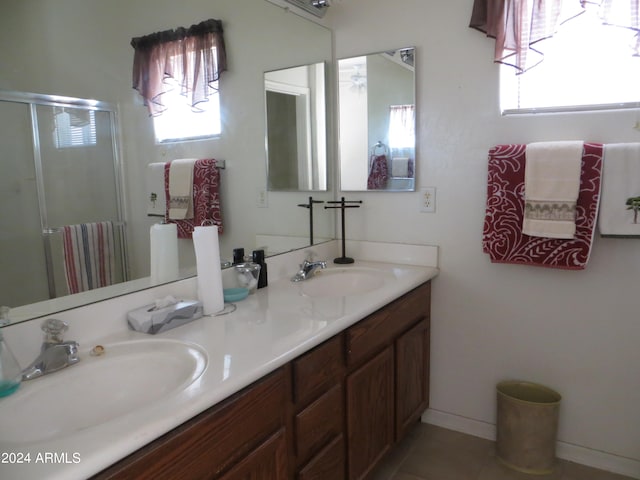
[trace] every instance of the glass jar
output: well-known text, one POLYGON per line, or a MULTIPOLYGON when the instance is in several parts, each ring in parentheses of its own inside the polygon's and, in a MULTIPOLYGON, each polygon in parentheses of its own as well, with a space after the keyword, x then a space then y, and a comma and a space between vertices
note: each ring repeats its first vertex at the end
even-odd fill
POLYGON ((234 267, 237 273, 237 277, 239 286, 243 287, 248 289, 250 294, 255 292, 257 288, 260 270, 260 265, 256 263, 248 262, 250 263, 243 263, 235 265, 234 267))

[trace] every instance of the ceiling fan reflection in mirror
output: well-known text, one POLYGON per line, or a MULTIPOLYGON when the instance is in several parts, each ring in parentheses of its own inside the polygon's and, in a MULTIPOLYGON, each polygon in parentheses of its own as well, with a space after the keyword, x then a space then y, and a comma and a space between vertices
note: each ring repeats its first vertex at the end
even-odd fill
POLYGON ((330 5, 330 0, 285 0, 286 2, 296 6, 318 17, 322 17, 326 14, 326 10, 330 5))

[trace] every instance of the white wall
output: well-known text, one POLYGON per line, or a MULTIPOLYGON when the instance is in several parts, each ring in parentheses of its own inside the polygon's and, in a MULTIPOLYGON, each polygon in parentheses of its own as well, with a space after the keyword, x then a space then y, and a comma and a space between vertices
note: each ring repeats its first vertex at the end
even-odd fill
POLYGON ((344 0, 335 2, 325 17, 335 32, 337 58, 415 45, 417 66, 418 186, 437 187, 436 214, 419 213, 420 193, 347 193, 347 199, 363 199, 363 207, 349 215, 347 238, 439 245, 441 274, 433 283, 431 382, 431 408, 452 423, 486 425, 495 424, 495 383, 512 378, 541 382, 562 393, 559 438, 565 445, 574 444, 581 453, 592 452, 591 463, 614 463, 613 468, 640 477, 640 307, 636 278, 640 272, 640 241, 596 238, 590 263, 585 271, 566 271, 520 266, 492 264, 481 249, 488 151, 493 144, 572 139, 605 142, 640 141, 640 132, 633 129, 638 113, 618 112, 501 118, 498 109, 498 67, 492 63, 493 42, 468 26, 473 0, 426 1, 422 0, 344 0))

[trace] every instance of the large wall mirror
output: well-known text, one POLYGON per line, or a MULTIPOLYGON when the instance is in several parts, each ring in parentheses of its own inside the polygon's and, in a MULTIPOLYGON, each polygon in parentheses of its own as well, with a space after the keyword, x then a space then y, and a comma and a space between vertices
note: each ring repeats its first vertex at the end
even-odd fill
POLYGON ((344 191, 415 191, 415 49, 410 47, 338 60, 339 92, 339 140, 340 188, 344 191))
MULTIPOLYGON (((264 133, 266 129, 264 86, 264 72, 283 70, 295 65, 332 65, 332 36, 330 30, 266 0, 186 0, 182 2, 79 0, 4 0, 0 22, 0 42, 7 47, 0 52, 0 91, 24 92, 91 100, 86 106, 71 108, 67 105, 36 107, 0 102, 1 145, 3 156, 21 164, 2 164, 0 187, 3 205, 0 215, 0 249, 13 242, 12 269, 22 271, 21 275, 11 275, 7 261, 1 258, 0 305, 9 305, 11 321, 28 320, 150 286, 150 228, 161 219, 148 216, 147 164, 182 158, 213 158, 225 160, 226 168, 221 171, 220 194, 224 231, 220 238, 221 258, 231 260, 233 248, 244 247, 246 252, 263 247, 269 256, 309 245, 308 211, 297 206, 309 198, 305 191, 318 186, 313 198, 330 201, 334 195, 314 179, 327 177, 326 165, 318 158, 306 166, 310 184, 275 191, 269 189, 264 133), (157 144, 154 137, 153 124, 138 94, 132 88, 132 38, 180 26, 187 27, 212 17, 223 21, 229 68, 220 79, 220 100, 222 115, 222 135, 207 140, 157 144), (73 219, 49 217, 49 231, 43 230, 38 213, 38 190, 66 195, 70 203, 87 206, 104 196, 119 192, 120 201, 111 199, 111 210, 101 217, 114 221, 127 248, 127 260, 117 277, 128 280, 111 286, 69 295, 58 291, 52 300, 45 276, 35 289, 34 275, 46 275, 44 266, 30 263, 36 258, 46 257, 41 253, 47 235, 53 250, 58 249, 56 235, 63 224, 96 220, 95 212, 73 219), (95 115, 96 125, 110 125, 111 108, 118 127, 97 135, 111 159, 100 164, 107 170, 99 171, 91 162, 103 162, 93 147, 69 148, 64 151, 50 147, 57 121, 66 121, 73 129, 95 115), (42 178, 53 183, 43 187, 34 172, 34 142, 30 110, 40 109, 40 131, 49 153, 41 159, 45 169, 42 178), (33 196, 11 203, 3 201, 28 192, 33 196), (31 231, 29 239, 23 235, 27 222, 31 231), (115 157, 121 173, 113 169, 115 157), (58 170, 49 172, 48 167, 55 165, 58 170)), ((179 240, 179 273, 176 280, 195 274, 195 257, 191 240, 179 240)), ((332 211, 317 211, 314 225, 317 241, 334 238, 335 221, 332 211)), ((331 142, 330 131, 327 138, 309 141, 312 150, 331 142)), ((70 205, 54 207, 65 215, 71 212, 70 205)), ((50 195, 43 206, 53 212, 50 195)), ((322 103, 312 101, 311 112, 322 103)))
POLYGON ((327 168, 326 71, 324 62, 266 72, 265 76, 266 146, 267 157, 268 187, 270 191, 323 191, 327 189, 327 168))

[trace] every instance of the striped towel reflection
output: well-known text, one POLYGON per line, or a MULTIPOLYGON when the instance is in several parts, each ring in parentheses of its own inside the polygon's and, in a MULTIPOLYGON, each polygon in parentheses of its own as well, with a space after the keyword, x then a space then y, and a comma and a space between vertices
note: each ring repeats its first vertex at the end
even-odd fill
POLYGON ((66 226, 63 227, 63 240, 65 273, 69 294, 77 293, 114 284, 115 256, 115 241, 113 223, 108 221, 106 222, 90 223, 66 226))

